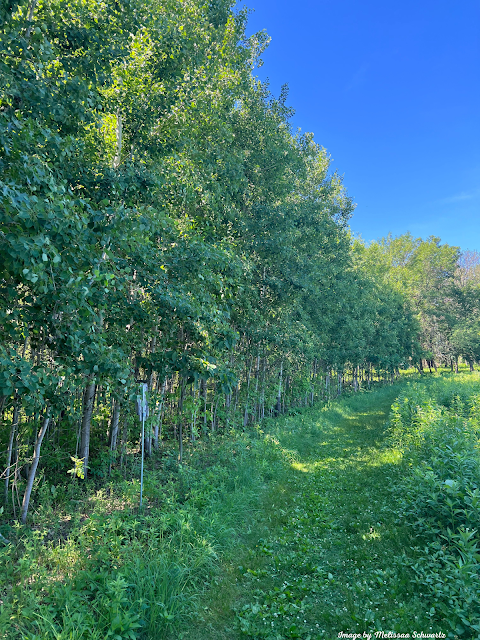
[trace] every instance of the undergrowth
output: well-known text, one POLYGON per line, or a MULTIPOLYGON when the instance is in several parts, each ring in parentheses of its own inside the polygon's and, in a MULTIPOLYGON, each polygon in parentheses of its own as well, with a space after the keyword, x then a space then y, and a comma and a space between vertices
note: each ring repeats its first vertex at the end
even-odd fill
POLYGON ((159 639, 179 628, 195 609, 196 600, 214 578, 218 556, 236 544, 241 531, 254 519, 265 481, 282 461, 274 442, 258 430, 248 433, 219 436, 207 444, 199 443, 184 465, 179 466, 173 453, 153 461, 145 477, 143 511, 138 510, 139 483, 119 480, 96 492, 83 491, 75 485, 60 493, 47 485, 42 486, 40 505, 34 515, 34 528, 3 526, 0 531, 13 543, 0 548, 0 583, 1 587, 0 638, 11 640, 75 640, 112 638, 116 640, 159 639))
POLYGON ((344 633, 359 637, 423 637, 478 638, 478 594, 476 558, 476 536, 457 520, 451 522, 452 493, 458 500, 460 485, 467 504, 453 503, 454 508, 468 513, 454 513, 454 518, 468 518, 471 528, 477 503, 474 482, 477 477, 476 428, 478 374, 425 377, 418 381, 351 397, 329 406, 277 422, 273 435, 289 460, 288 481, 264 510, 268 520, 275 509, 279 516, 248 546, 224 558, 222 582, 211 592, 202 615, 184 635, 189 640, 240 640, 333 639, 344 633), (428 503, 429 469, 436 465, 425 429, 432 424, 431 410, 437 396, 448 410, 458 414, 454 421, 455 433, 436 431, 442 473, 436 506, 428 503), (452 540, 439 539, 439 531, 425 532, 421 518, 428 518, 441 502, 445 535, 452 540), (414 393, 422 398, 423 425, 408 418, 418 413, 414 393), (399 406, 407 412, 399 419, 399 406))
POLYGON ((0 548, 0 638, 7 640, 141 640, 165 638, 191 640, 271 640, 337 638, 338 634, 411 633, 443 633, 450 638, 480 638, 478 530, 480 526, 478 435, 480 427, 480 398, 477 374, 435 376, 357 394, 296 415, 284 416, 244 433, 230 432, 197 444, 187 452, 182 467, 168 448, 150 460, 145 478, 143 511, 138 510, 139 484, 117 478, 99 491, 73 483, 59 489, 43 482, 32 527, 1 525, 0 532, 13 543, 0 548))
POLYGON ((478 374, 469 376, 450 376, 408 385, 393 406, 391 424, 391 442, 402 451, 407 472, 397 492, 400 497, 400 520, 406 522, 415 532, 417 543, 413 559, 405 555, 404 560, 414 571, 417 588, 425 593, 432 614, 446 623, 450 636, 465 638, 480 638, 480 468, 479 445, 480 423, 480 392, 478 374))

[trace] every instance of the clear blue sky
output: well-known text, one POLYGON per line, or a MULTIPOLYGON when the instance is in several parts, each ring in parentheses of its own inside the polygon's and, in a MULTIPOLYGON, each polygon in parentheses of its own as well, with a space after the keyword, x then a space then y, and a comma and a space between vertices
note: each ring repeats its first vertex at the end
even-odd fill
POLYGON ((249 19, 248 34, 265 29, 272 40, 263 58, 264 66, 254 72, 261 80, 269 79, 272 92, 278 96, 282 83, 288 84, 290 91, 288 104, 296 110, 292 125, 315 134, 315 140, 327 149, 357 207, 351 222, 352 229, 368 241, 392 232, 395 236, 410 230, 415 236, 437 235, 445 242, 465 249, 480 250, 480 2, 476 0, 405 0, 398 2, 371 0, 245 0, 238 5, 254 9, 249 19))

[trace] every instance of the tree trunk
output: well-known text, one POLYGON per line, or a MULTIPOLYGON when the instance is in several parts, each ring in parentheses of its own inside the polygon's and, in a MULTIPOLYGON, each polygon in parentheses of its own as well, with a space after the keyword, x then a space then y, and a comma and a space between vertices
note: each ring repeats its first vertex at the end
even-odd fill
POLYGON ((182 375, 180 385, 180 394, 178 406, 179 444, 179 463, 182 464, 183 460, 183 422, 182 418, 183 406, 185 391, 185 379, 182 375))
POLYGON ((10 436, 7 454, 6 475, 5 479, 4 500, 6 506, 8 499, 8 493, 10 478, 11 464, 12 460, 13 448, 15 436, 18 426, 20 411, 20 405, 19 400, 17 395, 15 395, 14 406, 10 436))
POLYGON ((144 439, 144 448, 145 456, 147 457, 151 457, 152 453, 152 431, 151 426, 150 424, 145 426, 144 439))
POLYGON ((194 443, 195 441, 196 416, 196 395, 197 381, 195 380, 193 385, 192 386, 192 392, 193 402, 191 422, 191 442, 194 443))
POLYGON ((155 424, 154 433, 154 449, 157 450, 159 446, 159 442, 162 436, 162 425, 164 406, 164 401, 166 385, 166 378, 162 384, 161 391, 161 395, 158 413, 158 419, 155 424))
POLYGON ((114 399, 114 404, 111 423, 109 438, 110 452, 110 459, 109 463, 108 476, 110 476, 113 456, 114 456, 117 446, 118 433, 119 429, 120 407, 120 403, 118 399, 114 399))
MULTIPOLYGON (((215 403, 213 417, 213 428, 216 429, 217 429, 219 425, 218 426, 217 413, 219 400, 219 396, 217 396, 215 403)), ((213 399, 212 401, 212 407, 213 405, 213 399)))
POLYGON ((111 451, 115 451, 117 444, 119 426, 120 408, 120 403, 118 399, 114 399, 114 403, 111 424, 109 438, 109 443, 111 451))
POLYGON ((315 390, 316 370, 317 365, 316 363, 316 359, 314 359, 312 369, 311 385, 310 402, 312 407, 314 403, 315 390))
POLYGON ((116 137, 116 149, 115 156, 113 160, 113 168, 116 169, 118 168, 121 162, 122 143, 123 133, 122 120, 122 116, 120 111, 118 108, 116 116, 116 131, 115 129, 116 137))
POLYGON ((256 358, 255 373, 255 391, 254 398, 253 409, 252 413, 255 419, 257 412, 258 393, 259 379, 259 377, 260 355, 258 353, 256 358))
POLYGON ((126 449, 128 434, 128 421, 124 419, 123 424, 123 428, 121 441, 120 466, 120 470, 121 470, 123 466, 126 457, 126 449))
POLYGON ((260 403, 259 420, 263 420, 265 416, 265 386, 266 372, 267 360, 264 355, 263 362, 262 387, 261 388, 261 398, 260 403))
POLYGON ((243 424, 243 428, 245 429, 247 425, 248 421, 249 405, 249 393, 250 385, 251 371, 253 363, 252 359, 250 366, 247 376, 247 395, 245 409, 243 424))
POLYGON ((50 421, 50 417, 47 409, 43 422, 43 423, 38 434, 35 445, 33 458, 28 477, 27 484, 22 504, 21 517, 21 521, 24 525, 26 522, 30 499, 40 457, 40 452, 42 443, 50 421))
POLYGON ((208 387, 208 383, 206 379, 202 379, 201 382, 201 395, 203 399, 203 416, 204 430, 204 434, 208 433, 207 432, 207 399, 208 387))
POLYGON ((95 382, 89 382, 85 389, 83 401, 83 411, 81 431, 80 457, 83 461, 83 469, 84 479, 87 478, 88 465, 91 422, 94 404, 96 388, 95 382))
POLYGON ((32 24, 35 10, 37 3, 38 5, 38 0, 32 0, 32 1, 29 8, 27 19, 29 25, 27 28, 25 35, 25 39, 28 40, 30 38, 33 26, 32 24))
POLYGON ((5 404, 8 396, 6 396, 0 395, 0 427, 3 422, 5 409, 5 404))
POLYGON ((276 413, 278 416, 281 412, 281 396, 282 392, 283 376, 283 360, 281 363, 279 378, 279 386, 278 390, 277 401, 276 413))

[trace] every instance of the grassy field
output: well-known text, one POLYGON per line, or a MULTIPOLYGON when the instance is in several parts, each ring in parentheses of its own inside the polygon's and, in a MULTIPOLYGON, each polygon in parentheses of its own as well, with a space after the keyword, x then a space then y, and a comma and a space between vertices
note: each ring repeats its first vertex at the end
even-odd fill
POLYGON ((217 640, 239 638, 336 638, 340 632, 359 633, 391 630, 401 633, 448 631, 442 625, 434 622, 421 594, 415 591, 411 581, 411 573, 402 564, 402 553, 412 546, 414 533, 398 521, 395 490, 402 476, 401 456, 398 450, 385 445, 386 423, 390 409, 401 384, 366 394, 360 394, 298 416, 278 420, 271 435, 286 462, 280 477, 272 479, 268 490, 263 497, 262 515, 250 537, 224 559, 216 587, 210 593, 201 617, 183 637, 217 640))
POLYGON ((475 532, 480 526, 480 495, 477 488, 480 417, 479 375, 466 373, 459 375, 427 376, 344 397, 325 406, 273 420, 247 432, 221 434, 188 450, 181 468, 169 447, 150 462, 145 483, 145 509, 138 511, 138 483, 116 480, 100 490, 73 484, 64 491, 44 485, 32 528, 5 523, 0 530, 13 543, 0 549, 0 638, 7 640, 141 640, 161 638, 191 640, 289 639, 314 640, 392 631, 398 634, 443 634, 450 638, 478 638, 480 632, 478 551, 475 532))

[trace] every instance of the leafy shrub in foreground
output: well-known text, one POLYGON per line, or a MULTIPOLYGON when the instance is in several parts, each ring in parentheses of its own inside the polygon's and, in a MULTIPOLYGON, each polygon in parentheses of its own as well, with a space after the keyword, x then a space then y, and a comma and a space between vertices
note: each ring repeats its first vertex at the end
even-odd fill
POLYGON ((158 640, 176 632, 187 619, 197 613, 196 600, 215 575, 219 552, 228 548, 237 541, 245 525, 255 517, 267 474, 275 474, 282 466, 278 442, 258 430, 224 437, 218 436, 209 444, 199 443, 187 462, 168 473, 166 469, 150 469, 145 480, 145 510, 137 510, 138 482, 123 482, 89 494, 72 493, 75 505, 84 516, 69 520, 70 528, 62 532, 46 528, 53 520, 62 521, 73 504, 51 503, 52 492, 45 490, 49 508, 39 513, 35 532, 20 526, 11 536, 14 544, 0 548, 0 605, 0 637, 9 640, 158 640))
POLYGON ((412 564, 420 590, 427 593, 432 605, 432 612, 450 625, 450 634, 462 637, 477 637, 480 632, 480 554, 478 549, 480 525, 480 457, 478 451, 480 422, 479 417, 480 395, 472 378, 433 380, 430 384, 410 384, 392 407, 391 428, 391 439, 401 450, 410 470, 401 486, 403 517, 425 544, 417 549, 419 560, 412 564))

